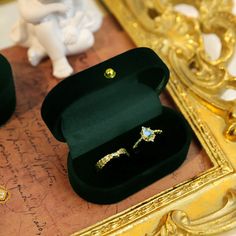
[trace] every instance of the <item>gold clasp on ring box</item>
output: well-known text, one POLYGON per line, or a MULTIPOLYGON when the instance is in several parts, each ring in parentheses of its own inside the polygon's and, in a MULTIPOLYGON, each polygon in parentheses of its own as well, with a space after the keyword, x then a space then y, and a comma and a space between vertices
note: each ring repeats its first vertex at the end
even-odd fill
POLYGON ((116 74, 116 71, 114 69, 110 68, 108 68, 108 70, 107 68, 104 74, 104 75, 107 79, 111 79, 115 78, 116 74))

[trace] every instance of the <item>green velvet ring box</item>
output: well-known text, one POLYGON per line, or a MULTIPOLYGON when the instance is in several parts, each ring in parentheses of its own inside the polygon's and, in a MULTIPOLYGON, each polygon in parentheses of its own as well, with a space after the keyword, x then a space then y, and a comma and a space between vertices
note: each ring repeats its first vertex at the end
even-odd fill
MULTIPOLYGON (((168 69, 159 57, 149 48, 136 48, 101 63, 68 78, 63 81, 50 91, 42 105, 42 117, 54 136, 59 140, 67 143, 69 147, 68 164, 68 176, 73 189, 81 196, 89 201, 102 204, 114 203, 123 199, 176 169, 185 160, 191 140, 190 129, 181 114, 169 108, 162 106, 159 99, 159 95, 168 81, 169 75, 168 69), (154 130, 162 130, 161 134, 155 134, 154 140, 145 141, 141 136, 142 126, 154 130), (101 159, 110 159, 98 169, 98 164, 101 159), (117 151, 121 149, 126 152, 117 151)), ((144 133, 150 136, 150 130, 143 128, 144 133)))
POLYGON ((16 101, 15 90, 12 72, 10 64, 4 56, 0 54, 0 68, 1 72, 0 85, 0 125, 4 124, 11 116, 15 109, 16 101))

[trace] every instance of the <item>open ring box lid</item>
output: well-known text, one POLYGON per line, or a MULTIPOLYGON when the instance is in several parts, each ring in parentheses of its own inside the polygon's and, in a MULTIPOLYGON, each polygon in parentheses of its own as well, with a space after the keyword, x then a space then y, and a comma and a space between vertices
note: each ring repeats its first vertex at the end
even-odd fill
POLYGON ((168 81, 169 75, 169 70, 159 57, 150 48, 136 48, 119 55, 72 76, 61 82, 49 92, 42 106, 42 117, 54 136, 59 140, 67 143, 69 147, 68 164, 68 173, 70 182, 74 190, 81 196, 89 201, 102 204, 114 203, 123 199, 174 170, 185 160, 191 139, 190 130, 184 118, 177 112, 160 104, 159 95, 168 81), (154 142, 146 142, 141 140, 137 149, 132 148, 139 138, 142 126, 153 129, 162 129, 162 134, 156 136, 154 142), (98 171, 95 167, 97 162, 108 154, 115 152, 121 148, 125 148, 130 155, 123 155, 110 161, 102 170, 98 171), (110 67, 117 73, 113 79, 107 79, 104 73, 110 67))
POLYGON ((0 125, 4 124, 11 116, 15 109, 16 102, 15 89, 12 71, 10 64, 4 56, 0 54, 0 69, 1 73, 0 84, 0 125))

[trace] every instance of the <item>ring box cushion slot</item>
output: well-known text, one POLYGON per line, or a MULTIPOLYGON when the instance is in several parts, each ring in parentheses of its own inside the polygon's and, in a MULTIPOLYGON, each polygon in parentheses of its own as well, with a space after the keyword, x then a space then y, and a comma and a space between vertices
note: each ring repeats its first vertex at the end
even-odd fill
POLYGON ((14 111, 15 109, 16 101, 15 90, 12 72, 10 64, 4 56, 0 54, 0 67, 1 71, 0 86, 0 125, 4 124, 10 117, 14 111))
POLYGON ((102 204, 108 204, 117 202, 125 198, 164 176, 170 173, 179 167, 185 159, 190 145, 190 133, 189 128, 182 116, 167 107, 163 107, 163 114, 142 124, 147 127, 157 127, 163 130, 163 132, 154 143, 146 143, 146 147, 137 154, 131 152, 130 157, 124 156, 110 161, 101 173, 97 173, 94 167, 95 163, 107 153, 111 153, 115 151, 114 143, 131 150, 133 145, 139 138, 140 126, 136 127, 132 130, 113 140, 85 154, 74 160, 69 155, 68 162, 68 172, 71 185, 78 194, 89 201, 102 204))
POLYGON ((169 74, 168 68, 152 50, 147 48, 136 48, 108 60, 70 77, 58 84, 46 97, 42 107, 42 116, 51 131, 58 140, 66 141, 69 147, 68 168, 69 179, 74 190, 87 200, 99 203, 110 203, 118 201, 126 197, 175 169, 182 163, 186 156, 190 140, 188 127, 182 116, 175 111, 162 106, 158 96, 165 86, 168 80, 169 74), (157 136, 154 143, 141 142, 139 149, 133 150, 133 144, 139 139, 142 126, 163 130, 163 134, 157 136), (124 155, 111 161, 99 172, 95 169, 96 162, 106 155, 115 152, 121 148, 126 148, 130 155, 129 157, 124 155), (108 79, 103 75, 107 68, 112 68, 117 72, 114 79, 108 79))

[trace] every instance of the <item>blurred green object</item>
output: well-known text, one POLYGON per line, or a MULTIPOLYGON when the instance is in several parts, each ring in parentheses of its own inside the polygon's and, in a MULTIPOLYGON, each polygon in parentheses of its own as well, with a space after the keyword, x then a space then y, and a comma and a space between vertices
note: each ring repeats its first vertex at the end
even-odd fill
POLYGON ((8 61, 4 56, 0 54, 0 68, 1 72, 0 87, 0 126, 6 122, 11 116, 13 113, 15 109, 16 101, 15 89, 13 75, 10 63, 8 61))

